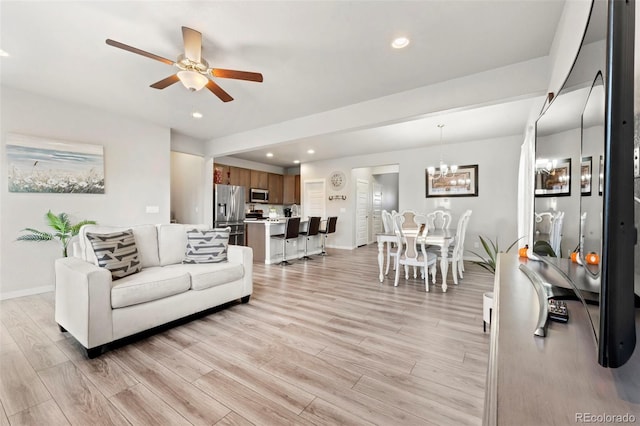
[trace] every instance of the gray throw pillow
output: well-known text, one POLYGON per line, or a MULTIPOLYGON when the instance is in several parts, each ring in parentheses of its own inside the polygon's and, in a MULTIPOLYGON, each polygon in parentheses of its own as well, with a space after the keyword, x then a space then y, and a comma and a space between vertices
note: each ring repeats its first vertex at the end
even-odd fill
POLYGON ((86 237, 91 243, 97 259, 99 266, 111 270, 113 281, 141 271, 142 267, 140 261, 133 232, 130 228, 129 230, 125 231, 106 234, 91 233, 87 232, 86 237))
POLYGON ((225 228, 217 228, 209 230, 202 230, 194 229, 187 231, 187 244, 183 263, 187 264, 202 263, 217 263, 227 261, 227 253, 228 243, 231 227, 225 228))

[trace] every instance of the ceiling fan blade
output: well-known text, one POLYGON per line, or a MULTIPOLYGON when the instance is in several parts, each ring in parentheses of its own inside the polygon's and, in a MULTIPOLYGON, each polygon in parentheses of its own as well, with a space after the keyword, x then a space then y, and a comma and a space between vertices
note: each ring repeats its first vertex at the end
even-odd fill
POLYGON ((209 81, 206 86, 209 90, 217 96, 224 102, 228 102, 234 100, 231 96, 212 80, 209 80, 209 81))
POLYGON ((165 58, 142 50, 119 42, 111 39, 107 39, 105 44, 135 53, 164 63, 172 66, 175 62, 165 58))
POLYGON ((259 82, 263 82, 263 77, 261 73, 250 72, 224 69, 215 68, 211 70, 211 74, 215 77, 235 79, 250 81, 259 82))
POLYGON ((199 32, 190 28, 182 26, 182 30, 185 53, 185 57, 197 63, 201 62, 202 36, 203 35, 199 32))
POLYGON ((177 74, 174 74, 151 85, 149 86, 156 89, 163 89, 179 81, 177 74))

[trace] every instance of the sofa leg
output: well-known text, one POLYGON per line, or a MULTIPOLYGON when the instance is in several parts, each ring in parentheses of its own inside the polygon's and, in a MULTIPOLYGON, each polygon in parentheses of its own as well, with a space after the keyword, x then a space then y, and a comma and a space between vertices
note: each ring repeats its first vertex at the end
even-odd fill
POLYGON ((101 355, 102 353, 102 348, 103 350, 102 344, 101 346, 93 347, 95 348, 86 349, 87 356, 89 359, 93 359, 101 355))
POLYGON ((58 325, 60 332, 66 332, 67 330, 65 328, 58 324, 58 325))
POLYGON ((246 295, 248 296, 245 296, 241 298, 241 302, 244 304, 248 303, 250 299, 250 295, 246 295))

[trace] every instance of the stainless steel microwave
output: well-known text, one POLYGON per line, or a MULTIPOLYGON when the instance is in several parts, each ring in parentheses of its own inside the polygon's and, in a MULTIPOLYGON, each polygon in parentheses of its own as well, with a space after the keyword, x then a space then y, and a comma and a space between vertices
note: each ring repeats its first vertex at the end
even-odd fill
POLYGON ((250 202, 253 203, 268 203, 269 201, 269 191, 265 189, 251 188, 250 189, 250 202))

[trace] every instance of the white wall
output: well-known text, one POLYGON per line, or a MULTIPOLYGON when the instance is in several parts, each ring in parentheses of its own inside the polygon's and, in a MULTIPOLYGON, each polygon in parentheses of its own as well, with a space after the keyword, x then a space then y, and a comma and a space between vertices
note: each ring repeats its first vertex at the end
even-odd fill
POLYGON ((299 118, 207 141, 207 154, 212 156, 229 155, 268 146, 290 142, 299 139, 340 132, 373 127, 449 110, 468 108, 475 105, 491 105, 533 94, 542 94, 548 84, 549 57, 542 57, 438 83, 299 118))
MULTIPOLYGON (((399 210, 411 209, 422 212, 431 211, 438 207, 445 207, 451 210, 456 224, 459 216, 467 209, 473 210, 468 230, 467 249, 474 249, 473 244, 478 241, 477 235, 481 234, 493 239, 498 237, 501 247, 505 247, 517 238, 516 215, 517 193, 517 176, 520 148, 523 136, 515 135, 501 138, 455 144, 455 155, 450 155, 446 160, 460 165, 479 164, 479 197, 425 198, 425 170, 428 165, 433 164, 439 159, 439 147, 434 147, 366 155, 303 164, 301 168, 301 179, 327 179, 332 171, 344 171, 348 178, 347 187, 339 192, 347 195, 347 201, 327 201, 327 216, 337 215, 339 218, 335 235, 329 238, 328 245, 334 247, 355 248, 354 214, 355 208, 355 181, 350 171, 355 168, 373 168, 377 166, 396 162, 399 167, 399 210)), ((334 193, 329 189, 327 195, 334 193)))
POLYGON ((188 154, 177 152, 171 152, 171 218, 176 220, 177 223, 194 224, 199 224, 204 223, 204 208, 203 210, 205 187, 205 159, 201 156, 188 154))
POLYGON ((47 230, 43 215, 50 209, 56 213, 67 212, 73 220, 92 219, 106 225, 114 225, 169 222, 170 212, 170 133, 168 129, 81 105, 63 102, 10 88, 2 87, 0 183, 0 298, 14 297, 54 289, 53 261, 62 254, 60 246, 52 242, 43 243, 15 242, 16 238, 25 227, 47 230), (103 145, 105 169, 105 194, 43 194, 9 193, 6 166, 6 139, 9 132, 31 135, 76 142, 103 145), (158 206, 158 213, 146 214, 146 206, 158 206))
POLYGON ((171 151, 201 156, 205 156, 205 141, 200 139, 194 138, 190 136, 182 134, 171 129, 171 151))
POLYGON ((553 92, 557 95, 565 80, 572 66, 575 59, 582 40, 589 16, 591 8, 591 0, 572 0, 566 2, 552 44, 549 55, 551 63, 551 68, 548 89, 549 92, 553 92))

